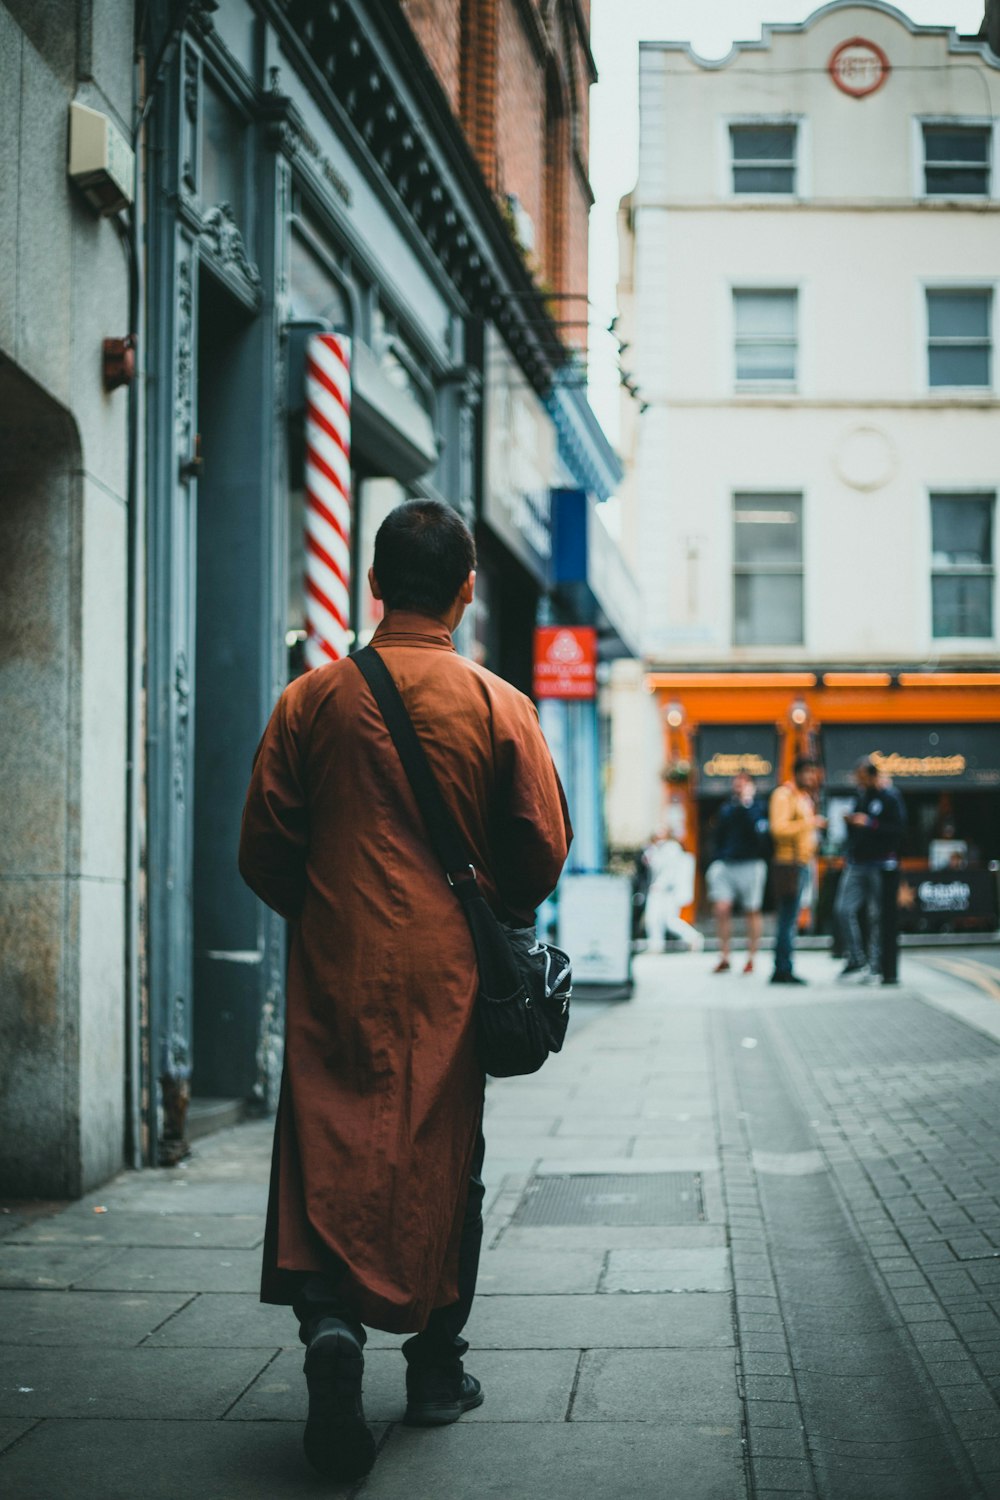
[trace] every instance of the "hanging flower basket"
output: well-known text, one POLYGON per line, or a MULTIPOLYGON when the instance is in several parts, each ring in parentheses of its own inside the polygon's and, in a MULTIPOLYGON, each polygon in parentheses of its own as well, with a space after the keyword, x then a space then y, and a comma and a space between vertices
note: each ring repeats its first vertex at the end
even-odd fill
POLYGON ((670 763, 663 769, 662 776, 667 783, 686 783, 691 777, 691 763, 686 760, 678 760, 670 763))

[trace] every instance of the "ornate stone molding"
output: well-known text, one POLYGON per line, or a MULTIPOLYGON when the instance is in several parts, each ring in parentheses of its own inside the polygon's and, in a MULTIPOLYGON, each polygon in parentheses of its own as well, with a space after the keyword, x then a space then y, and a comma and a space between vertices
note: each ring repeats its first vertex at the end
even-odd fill
POLYGON ((242 235, 229 204, 224 201, 210 209, 203 215, 201 223, 201 238, 223 269, 237 272, 256 296, 260 293, 261 279, 258 269, 248 257, 242 235))
POLYGON ((178 262, 177 273, 175 427, 178 451, 185 454, 189 452, 192 427, 193 368, 193 281, 190 255, 186 253, 178 262))

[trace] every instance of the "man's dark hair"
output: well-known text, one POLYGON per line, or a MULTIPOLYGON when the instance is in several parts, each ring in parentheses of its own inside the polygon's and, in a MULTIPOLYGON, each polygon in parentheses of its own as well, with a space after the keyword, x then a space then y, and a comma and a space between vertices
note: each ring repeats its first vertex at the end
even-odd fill
POLYGON ((794 777, 797 777, 802 770, 819 767, 819 761, 812 756, 800 755, 794 760, 792 768, 794 777))
POLYGON ((463 583, 476 564, 475 544, 471 533, 457 511, 440 501, 417 499, 400 504, 383 521, 376 535, 373 568, 386 608, 436 616, 444 614, 454 602, 463 583))
POLYGON ((867 756, 858 760, 856 764, 856 770, 870 777, 879 775, 877 765, 867 756))

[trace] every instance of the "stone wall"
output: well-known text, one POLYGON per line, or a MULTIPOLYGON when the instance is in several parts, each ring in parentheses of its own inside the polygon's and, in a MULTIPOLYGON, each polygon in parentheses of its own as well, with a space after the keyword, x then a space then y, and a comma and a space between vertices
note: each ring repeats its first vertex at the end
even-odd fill
POLYGON ((10 1196, 73 1196, 119 1168, 123 1150, 127 579, 127 392, 105 392, 102 379, 101 340, 129 332, 127 261, 114 225, 97 218, 66 177, 69 104, 76 99, 111 116, 127 133, 132 110, 131 5, 125 0, 95 0, 90 6, 18 2, 0 6, 0 129, 10 170, 0 175, 0 758, 5 771, 0 806, 0 1193, 10 1196))

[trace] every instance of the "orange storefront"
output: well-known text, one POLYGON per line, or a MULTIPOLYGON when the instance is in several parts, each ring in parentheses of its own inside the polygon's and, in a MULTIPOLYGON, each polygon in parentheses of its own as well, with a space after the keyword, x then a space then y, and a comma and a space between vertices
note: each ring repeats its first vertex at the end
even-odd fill
POLYGON ((1000 672, 862 671, 651 671, 645 682, 657 698, 663 734, 664 818, 698 859, 698 900, 703 903, 703 873, 712 855, 714 819, 737 770, 752 774, 765 797, 777 782, 788 777, 797 754, 813 754, 826 769, 822 808, 830 818, 830 831, 820 853, 812 925, 824 931, 841 857, 844 812, 851 796, 851 768, 860 755, 874 755, 904 797, 909 819, 902 861, 902 922, 913 930, 995 928, 1000 854, 1000 672))

